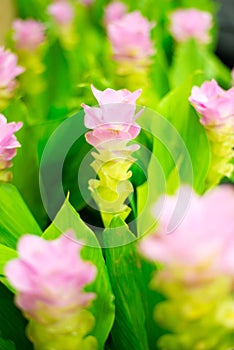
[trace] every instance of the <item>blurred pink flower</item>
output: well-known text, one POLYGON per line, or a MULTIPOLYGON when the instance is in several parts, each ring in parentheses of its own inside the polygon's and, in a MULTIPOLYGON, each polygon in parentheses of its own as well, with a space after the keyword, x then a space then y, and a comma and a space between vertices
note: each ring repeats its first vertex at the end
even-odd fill
POLYGON ((137 90, 133 93, 125 89, 116 91, 109 88, 103 91, 99 91, 93 86, 91 86, 94 95, 101 107, 90 107, 84 104, 82 106, 85 112, 85 118, 84 122, 86 127, 94 130, 86 133, 87 142, 94 146, 97 146, 103 143, 114 139, 123 140, 130 140, 135 138, 140 133, 140 127, 135 122, 136 118, 141 114, 142 110, 139 113, 135 114, 136 106, 136 99, 140 96, 142 89, 137 90))
POLYGON ((94 0, 79 0, 81 4, 86 5, 84 6, 89 6, 93 4, 94 0))
POLYGON ((17 140, 14 134, 16 132, 22 127, 22 123, 21 122, 17 123, 14 122, 8 123, 4 115, 0 114, 0 170, 6 169, 12 165, 11 163, 11 159, 16 155, 16 148, 20 147, 21 146, 19 142, 17 140))
POLYGON ((143 60, 148 58, 155 53, 152 42, 150 38, 150 30, 154 27, 154 23, 150 22, 142 16, 140 12, 136 11, 124 15, 119 19, 112 22, 108 24, 107 29, 109 39, 111 43, 114 55, 114 58, 116 61, 143 60))
POLYGON ((64 0, 59 0, 49 5, 47 10, 48 12, 54 19, 57 23, 63 26, 63 25, 67 25, 71 23, 75 15, 74 9, 72 5, 64 0))
POLYGON ((127 8, 126 5, 121 2, 117 1, 114 1, 112 2, 106 6, 105 10, 105 14, 104 21, 106 25, 107 25, 116 20, 118 20, 122 18, 126 13, 127 8))
POLYGON ((23 20, 19 19, 16 19, 13 23, 14 34, 13 38, 16 44, 16 47, 20 49, 24 49, 30 51, 34 51, 38 46, 44 42, 45 38, 45 26, 40 22, 36 21, 32 19, 23 20))
POLYGON ((5 274, 8 279, 17 292, 16 297, 16 304, 30 317, 41 323, 48 318, 56 319, 67 314, 71 314, 82 308, 86 307, 95 295, 92 293, 83 292, 83 288, 95 279, 96 273, 96 268, 88 262, 82 260, 80 256, 81 247, 76 241, 74 231, 68 231, 57 239, 52 241, 47 241, 34 235, 26 235, 21 238, 18 244, 18 248, 19 258, 8 262, 5 268, 5 274))
MULTIPOLYGON (((178 202, 178 195, 171 197, 161 198, 153 210, 155 217, 157 217, 160 210, 162 210, 159 220, 159 226, 157 232, 146 237, 140 244, 140 251, 150 260, 162 262, 165 266, 166 271, 179 271, 185 280, 196 280, 204 277, 211 277, 218 274, 234 275, 234 262, 233 258, 234 252, 234 188, 230 185, 222 185, 200 197, 193 192, 191 200, 186 212, 183 206, 184 196, 178 202), (168 227, 170 226, 173 214, 176 210, 176 216, 184 216, 183 221, 176 227, 172 233, 168 234, 168 227)), ((181 189, 187 197, 191 191, 188 186, 181 189)))
POLYGON ((185 41, 190 38, 194 38, 199 42, 205 44, 210 41, 210 37, 208 33, 212 26, 212 17, 210 13, 193 8, 186 9, 179 9, 173 12, 170 17, 171 21, 170 30, 175 39, 179 42, 185 41))
POLYGON ((7 89, 5 90, 9 92, 14 89, 16 84, 15 79, 17 76, 24 72, 24 68, 19 66, 17 66, 17 63, 18 59, 16 55, 12 53, 8 50, 6 50, 2 47, 0 47, 0 89, 7 89))
POLYGON ((234 87, 226 91, 219 86, 215 80, 204 82, 201 87, 194 86, 189 100, 193 106, 202 116, 201 120, 200 120, 203 125, 215 125, 219 126, 224 125, 232 125, 234 128, 234 87))

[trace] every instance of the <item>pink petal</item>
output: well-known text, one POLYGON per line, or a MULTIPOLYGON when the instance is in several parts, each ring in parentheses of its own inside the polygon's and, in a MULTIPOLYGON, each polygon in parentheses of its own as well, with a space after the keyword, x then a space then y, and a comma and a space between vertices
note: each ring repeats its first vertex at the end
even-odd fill
POLYGON ((87 128, 93 129, 103 124, 103 118, 101 109, 96 107, 90 107, 84 104, 80 105, 84 108, 85 114, 84 123, 87 128))

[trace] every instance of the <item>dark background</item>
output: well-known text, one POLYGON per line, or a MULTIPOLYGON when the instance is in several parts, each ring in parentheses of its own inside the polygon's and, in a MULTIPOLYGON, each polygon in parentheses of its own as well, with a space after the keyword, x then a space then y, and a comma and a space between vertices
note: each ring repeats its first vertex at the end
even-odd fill
POLYGON ((234 68, 234 0, 223 0, 220 2, 219 0, 220 7, 219 14, 218 12, 219 32, 218 45, 216 50, 216 54, 220 57, 223 62, 231 68, 234 68))

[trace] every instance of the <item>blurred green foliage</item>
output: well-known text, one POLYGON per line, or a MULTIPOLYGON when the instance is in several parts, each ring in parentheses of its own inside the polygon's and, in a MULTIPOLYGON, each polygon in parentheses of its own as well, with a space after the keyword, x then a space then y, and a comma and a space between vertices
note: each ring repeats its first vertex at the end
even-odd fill
MULTIPOLYGON (((156 24, 151 33, 156 52, 151 65, 141 76, 134 74, 121 78, 117 76, 117 66, 113 59, 103 20, 104 10, 108 0, 96 0, 91 7, 85 7, 77 0, 71 0, 76 12, 75 21, 69 33, 62 33, 46 12, 49 0, 14 0, 17 16, 21 18, 34 18, 45 23, 47 40, 36 57, 19 57, 20 64, 27 63, 26 72, 19 79, 19 92, 3 112, 10 121, 23 121, 24 126, 17 135, 22 146, 14 160, 13 185, 0 183, 0 278, 0 350, 30 350, 32 345, 25 336, 26 321, 14 305, 12 292, 4 276, 4 264, 16 256, 16 245, 19 238, 26 233, 41 235, 47 239, 55 238, 68 228, 73 228, 80 240, 87 239, 92 246, 85 246, 82 257, 93 262, 98 267, 98 278, 88 288, 98 295, 90 309, 97 321, 92 334, 98 339, 99 349, 114 350, 155 350, 157 340, 164 331, 153 320, 153 308, 162 298, 160 294, 150 290, 148 286, 156 267, 142 259, 137 252, 137 239, 154 228, 157 224, 151 214, 151 207, 162 193, 174 193, 181 183, 188 183, 201 195, 206 189, 204 183, 209 166, 210 154, 209 146, 204 129, 188 100, 192 87, 214 77, 224 89, 231 86, 230 70, 213 54, 216 45, 217 27, 216 22, 212 31, 212 42, 206 47, 201 47, 193 40, 180 44, 175 43, 169 31, 169 17, 172 10, 181 7, 193 7, 208 11, 215 15, 218 8, 218 3, 210 0, 142 0, 136 2, 124 0, 130 11, 138 10, 156 24), (80 111, 82 101, 91 106, 97 104, 90 90, 91 83, 100 89, 125 87, 133 90, 142 87, 143 91, 142 103, 148 107, 139 120, 142 131, 135 141, 142 146, 134 155, 136 162, 131 168, 134 191, 131 201, 132 213, 128 219, 129 227, 118 218, 114 218, 109 229, 103 230, 100 215, 89 206, 91 198, 88 188, 88 181, 93 175, 91 167, 78 183, 78 171, 90 148, 85 139, 84 113, 80 111), (52 198, 45 209, 41 196, 39 182, 42 175, 46 177, 50 190, 48 198, 52 198), (60 179, 54 171, 62 159, 64 150, 67 152, 64 161, 62 175, 62 188, 64 197, 69 196, 64 203, 59 196, 60 179), (117 247, 102 249, 99 243, 110 246, 116 245, 116 239, 120 240, 117 247), (48 217, 46 209, 53 207, 54 219, 48 217), (88 228, 95 223, 99 230, 88 228), (128 237, 135 242, 125 244, 128 237), (80 188, 85 188, 85 199, 80 188), (70 139, 76 140, 68 147, 70 139), (137 216, 137 223, 130 225, 137 216)), ((9 35, 6 43, 14 51, 14 45, 9 35)))

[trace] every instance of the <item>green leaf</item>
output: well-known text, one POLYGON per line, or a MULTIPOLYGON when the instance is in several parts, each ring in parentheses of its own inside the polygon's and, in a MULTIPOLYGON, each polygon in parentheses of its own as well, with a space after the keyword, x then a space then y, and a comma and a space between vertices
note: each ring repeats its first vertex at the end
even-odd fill
POLYGON ((5 265, 8 261, 12 259, 17 258, 17 254, 16 250, 10 248, 1 244, 0 245, 0 275, 4 275, 4 269, 5 265))
POLYGON ((116 314, 114 326, 111 332, 111 336, 115 349, 127 350, 131 349, 138 350, 145 350, 149 349, 148 339, 146 329, 146 318, 144 300, 144 292, 146 288, 142 274, 140 258, 136 251, 136 241, 127 245, 126 242, 133 241, 134 236, 127 226, 119 217, 112 219, 111 227, 105 230, 103 234, 103 240, 105 247, 105 258, 116 302, 116 314))
POLYGON ((8 340, 3 340, 5 339, 0 338, 0 349, 3 350, 16 350, 16 348, 13 342, 8 340))
POLYGON ((71 84, 70 67, 64 51, 60 42, 58 38, 54 41, 51 40, 51 44, 48 48, 45 57, 44 62, 46 66, 46 70, 43 77, 47 80, 48 88, 45 94, 45 99, 48 106, 52 105, 58 107, 62 107, 66 106, 71 96, 72 88, 71 84))
MULTIPOLYGON (((196 76, 189 78, 182 84, 168 94, 164 98, 160 103, 159 107, 159 111, 171 124, 177 131, 184 143, 184 154, 182 154, 183 149, 179 145, 179 139, 172 141, 170 148, 170 151, 177 149, 177 154, 176 159, 173 154, 173 160, 178 168, 179 182, 187 183, 194 187, 195 190, 200 193, 204 191, 204 181, 208 170, 210 157, 209 145, 204 128, 199 121, 199 117, 189 102, 188 99, 191 93, 191 90, 197 78, 196 76), (188 157, 184 158, 184 157, 188 151, 188 157), (193 184, 191 182, 193 176, 193 184)), ((173 185, 174 182, 178 184, 173 173, 173 169, 168 164, 166 169, 171 169, 171 174, 167 174, 172 186, 172 192, 178 187, 173 185)), ((155 145, 155 154, 157 154, 157 145, 155 145)), ((160 157, 163 158, 163 151, 160 157)))
POLYGON ((153 155, 149 164, 148 171, 148 176, 147 181, 136 189, 137 193, 137 226, 138 236, 141 237, 147 233, 151 232, 155 229, 156 225, 156 221, 152 214, 152 207, 155 203, 160 195, 167 191, 166 184, 166 175, 163 171, 162 167, 158 159, 153 155))
POLYGON ((200 79, 200 82, 207 80, 216 79, 219 83, 225 87, 229 87, 231 79, 230 71, 216 56, 205 48, 201 46, 194 40, 189 40, 189 41, 179 44, 175 51, 174 59, 172 65, 170 74, 171 82, 172 87, 176 87, 182 83, 191 76, 194 72, 199 71, 202 73, 202 79, 200 79))
POLYGON ((0 215, 1 219, 0 224, 0 243, 5 245, 11 248, 16 248, 17 240, 23 235, 27 233, 31 233, 37 235, 41 235, 41 230, 25 203, 18 191, 17 188, 10 184, 0 183, 0 215))
MULTIPOLYGON (((167 64, 167 59, 164 52, 163 48, 158 49, 157 47, 157 52, 155 62, 152 66, 150 75, 153 87, 159 98, 161 98, 169 92, 170 88, 168 73, 169 68, 167 64)), ((153 101, 150 102, 153 103, 153 101)))
POLYGON ((91 148, 85 140, 84 135, 87 130, 84 125, 84 112, 80 111, 69 118, 63 121, 49 138, 47 143, 43 140, 44 148, 41 143, 39 156, 40 160, 40 187, 46 210, 50 217, 55 215, 63 203, 65 199, 64 193, 70 192, 70 200, 73 206, 78 210, 84 207, 86 203, 92 197, 88 188, 88 181, 91 176, 95 177, 94 171, 89 164, 94 160, 89 152, 91 148))
MULTIPOLYGON (((26 337, 25 332, 25 328, 27 324, 26 319, 22 315, 20 311, 16 307, 14 304, 13 295, 1 282, 0 285, 0 336, 11 341, 15 344, 15 350, 32 350, 33 346, 26 337)), ((1 339, 0 341, 0 349, 2 350, 5 348, 1 346, 1 339)), ((11 348, 8 349, 11 350, 11 348)))
POLYGON ((14 290, 13 288, 5 277, 2 276, 4 276, 4 272, 5 266, 7 262, 18 257, 17 251, 8 247, 4 245, 0 244, 0 281, 10 290, 14 292, 14 290))
POLYGON ((194 7, 201 10, 208 11, 212 13, 214 12, 215 8, 218 5, 214 2, 209 0, 181 0, 181 5, 184 7, 194 7))
POLYGON ((131 181, 134 186, 138 186, 142 184, 146 181, 147 181, 147 169, 150 161, 152 148, 153 144, 152 136, 147 131, 143 130, 142 129, 138 137, 134 140, 133 144, 137 144, 141 147, 137 151, 133 153, 133 156, 136 160, 131 167, 132 174, 131 181))
POLYGON ((48 4, 48 0, 14 0, 15 5, 16 5, 18 16, 24 18, 31 17, 29 18, 34 18, 38 20, 45 20, 46 16, 46 8, 48 4))
POLYGON ((166 193, 173 194, 181 184, 187 184, 194 188, 198 193, 202 193, 205 188, 204 182, 208 171, 210 154, 209 149, 209 145, 204 128, 199 122, 199 118, 195 111, 188 101, 192 87, 195 83, 196 77, 191 77, 177 88, 173 90, 164 97, 157 108, 161 115, 148 109, 140 116, 139 121, 141 126, 152 134, 154 138, 152 154, 148 169, 148 175, 147 182, 137 188, 137 205, 138 215, 137 219, 138 231, 138 237, 155 229, 156 223, 155 218, 151 215, 152 207, 158 199, 159 196, 166 193))
POLYGON ((40 224, 40 225, 45 227, 47 218, 42 204, 39 187, 39 173, 38 150, 38 143, 48 131, 52 132, 56 125, 55 123, 50 123, 32 124, 36 121, 33 119, 34 115, 33 111, 29 111, 23 102, 18 100, 10 104, 10 106, 3 112, 7 117, 8 121, 23 121, 23 126, 16 135, 21 147, 17 150, 17 154, 13 162, 13 183, 19 190, 36 219, 40 224))
POLYGON ((96 320, 95 327, 90 334, 97 338, 99 346, 99 350, 103 349, 106 340, 113 324, 114 318, 114 313, 113 296, 102 252, 97 239, 93 231, 83 222, 78 214, 67 200, 66 200, 60 211, 58 213, 50 227, 44 232, 43 237, 47 239, 54 239, 70 228, 76 233, 77 240, 86 244, 83 248, 81 253, 83 258, 93 263, 97 268, 98 273, 95 281, 86 288, 89 291, 91 291, 97 294, 97 298, 93 301, 92 305, 89 309, 93 314, 96 320))
POLYGON ((231 80, 231 73, 229 68, 212 52, 210 52, 208 56, 208 60, 207 64, 209 64, 213 71, 213 78, 215 78, 222 87, 228 89, 230 88, 231 80))

